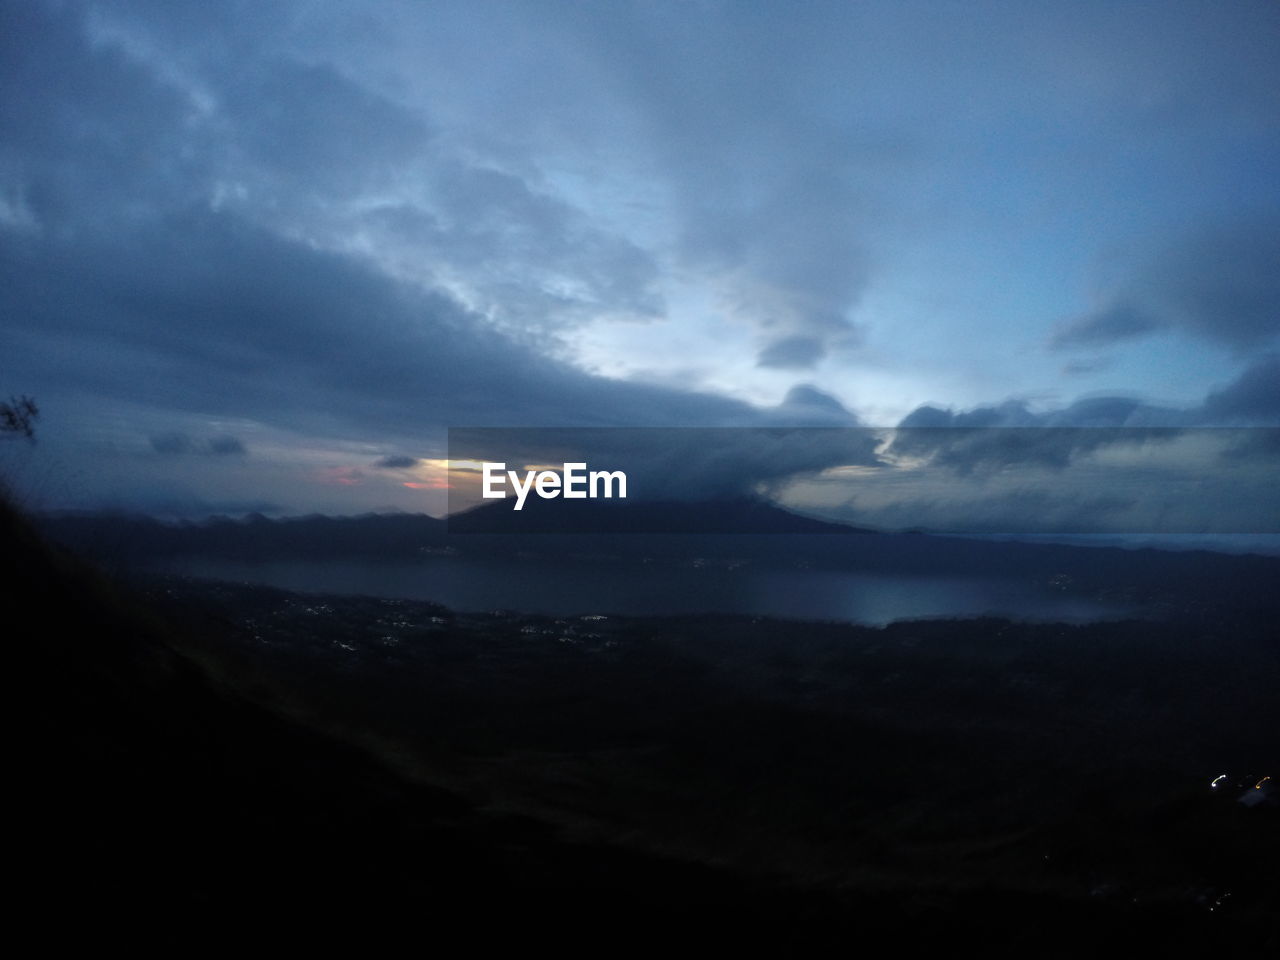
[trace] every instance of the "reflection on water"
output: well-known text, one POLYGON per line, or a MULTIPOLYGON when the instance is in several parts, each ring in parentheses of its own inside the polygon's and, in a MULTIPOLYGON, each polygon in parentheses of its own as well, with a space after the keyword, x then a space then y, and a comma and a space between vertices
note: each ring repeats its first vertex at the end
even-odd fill
POLYGON ((170 561, 154 570, 187 576, 259 583, 300 592, 352 594, 434 601, 458 610, 505 610, 558 615, 605 613, 639 615, 714 612, 883 624, 897 619, 993 614, 1024 620, 1080 622, 1133 615, 1133 607, 1063 593, 1044 583, 997 578, 877 576, 861 572, 748 567, 736 568, 563 561, 557 562, 430 557, 417 562, 316 561, 240 562, 190 557, 170 561))

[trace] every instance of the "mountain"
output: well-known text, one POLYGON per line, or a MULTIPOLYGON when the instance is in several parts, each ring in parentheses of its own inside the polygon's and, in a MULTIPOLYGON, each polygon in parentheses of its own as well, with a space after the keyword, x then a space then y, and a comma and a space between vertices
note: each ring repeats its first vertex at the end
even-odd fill
POLYGON ((850 534, 870 532, 855 527, 804 517, 758 499, 743 498, 708 501, 660 501, 591 499, 575 501, 529 497, 520 511, 513 509, 513 500, 490 502, 447 518, 449 534, 588 534, 775 535, 850 534))

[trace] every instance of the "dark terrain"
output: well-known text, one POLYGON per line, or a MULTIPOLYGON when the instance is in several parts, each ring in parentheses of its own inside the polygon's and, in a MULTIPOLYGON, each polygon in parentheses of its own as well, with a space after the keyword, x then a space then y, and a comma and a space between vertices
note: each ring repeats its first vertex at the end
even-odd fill
POLYGON ((43 542, 22 518, 3 512, 4 602, 20 709, 16 878, 25 892, 21 913, 46 942, 360 944, 401 936, 413 947, 543 944, 609 954, 714 944, 807 955, 821 945, 938 949, 962 944, 1074 957, 1103 943, 1182 951, 1275 946, 1280 840, 1275 804, 1237 801, 1276 765, 1280 666, 1268 564, 1181 558, 1156 575, 1130 556, 1138 589, 1169 588, 1169 569, 1235 585, 1161 619, 1071 626, 980 620, 901 622, 882 629, 731 617, 552 619, 508 613, 467 614, 407 601, 294 595, 258 587, 171 580, 124 586, 43 542))

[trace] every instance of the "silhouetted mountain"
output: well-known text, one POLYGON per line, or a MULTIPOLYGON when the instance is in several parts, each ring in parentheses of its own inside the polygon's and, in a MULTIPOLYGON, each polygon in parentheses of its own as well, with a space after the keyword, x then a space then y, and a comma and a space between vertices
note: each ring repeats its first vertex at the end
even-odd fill
POLYGON ((447 518, 448 531, 452 534, 585 534, 776 535, 849 534, 870 532, 855 527, 804 517, 758 499, 734 499, 707 501, 664 501, 591 499, 568 501, 561 498, 545 499, 530 496, 518 512, 510 499, 487 503, 447 518))

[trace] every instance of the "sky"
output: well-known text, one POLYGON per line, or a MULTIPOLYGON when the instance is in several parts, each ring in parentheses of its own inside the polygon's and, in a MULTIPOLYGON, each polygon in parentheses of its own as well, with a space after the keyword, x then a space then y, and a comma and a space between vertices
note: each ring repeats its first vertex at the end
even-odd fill
POLYGON ((1271 0, 1216 2, 573 2, 344 2, 0 1, 0 395, 33 395, 42 408, 37 443, 3 442, 0 474, 41 508, 125 508, 164 515, 442 510, 445 428, 464 426, 1062 425, 1277 425, 1280 414, 1280 5, 1271 0))

